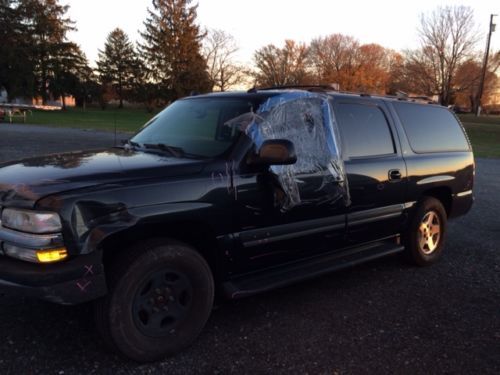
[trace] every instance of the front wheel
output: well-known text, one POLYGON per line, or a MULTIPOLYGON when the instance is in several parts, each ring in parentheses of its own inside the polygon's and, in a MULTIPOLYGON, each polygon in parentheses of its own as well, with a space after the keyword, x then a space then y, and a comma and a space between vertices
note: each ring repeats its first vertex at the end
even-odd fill
POLYGON ((433 264, 441 257, 444 245, 447 220, 446 212, 441 202, 435 198, 431 197, 426 197, 419 203, 405 236, 405 249, 407 256, 412 263, 421 266, 427 266, 433 264))
POLYGON ((117 262, 110 267, 108 295, 95 303, 95 317, 97 326, 106 343, 112 348, 131 359, 140 362, 154 361, 176 353, 188 346, 198 336, 208 319, 212 308, 214 296, 214 283, 210 268, 202 256, 189 246, 178 242, 159 240, 152 240, 129 249, 123 254, 117 255, 117 262))

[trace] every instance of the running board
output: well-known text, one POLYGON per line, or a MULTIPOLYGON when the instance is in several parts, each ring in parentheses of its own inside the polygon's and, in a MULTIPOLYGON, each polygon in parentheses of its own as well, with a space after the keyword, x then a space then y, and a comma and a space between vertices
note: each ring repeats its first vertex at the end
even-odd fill
POLYGON ((319 276, 334 271, 353 266, 368 261, 403 251, 404 247, 393 242, 378 242, 349 249, 312 258, 306 261, 296 262, 258 272, 248 275, 237 277, 222 284, 222 289, 224 294, 227 298, 234 299, 248 296, 260 293, 319 276))

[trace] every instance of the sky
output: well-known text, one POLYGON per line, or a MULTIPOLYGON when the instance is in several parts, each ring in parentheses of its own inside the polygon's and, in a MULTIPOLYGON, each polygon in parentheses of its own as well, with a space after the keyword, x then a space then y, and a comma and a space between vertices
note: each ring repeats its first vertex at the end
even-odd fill
MULTIPOLYGON (((198 23, 201 27, 221 29, 233 35, 240 49, 237 56, 239 62, 251 65, 254 51, 265 45, 272 43, 280 47, 286 38, 308 43, 314 38, 335 33, 347 34, 356 38, 362 43, 377 43, 385 47, 401 50, 419 47, 417 29, 421 14, 430 12, 438 6, 453 5, 461 5, 470 6, 474 11, 478 32, 483 38, 477 46, 483 51, 485 47, 490 14, 500 14, 500 0, 418 0, 414 1, 402 0, 354 0, 348 1, 326 0, 307 0, 303 1, 289 0, 198 0, 198 23)), ((147 16, 147 8, 152 6, 152 0, 62 0, 61 4, 69 4, 68 16, 76 22, 77 31, 70 34, 69 38, 80 45, 91 63, 97 58, 98 50, 103 48, 106 37, 114 28, 120 27, 127 33, 132 41, 140 40, 139 31, 144 30, 143 23, 147 16)), ((497 31, 493 33, 491 45, 493 50, 500 50, 500 16, 496 17, 497 31)))

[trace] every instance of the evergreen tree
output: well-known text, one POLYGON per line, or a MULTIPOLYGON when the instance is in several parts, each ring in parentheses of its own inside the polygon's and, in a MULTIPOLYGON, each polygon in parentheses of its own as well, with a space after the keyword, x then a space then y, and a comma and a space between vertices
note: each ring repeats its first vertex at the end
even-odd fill
POLYGON ((32 59, 30 56, 31 47, 29 34, 27 31, 27 27, 23 21, 23 15, 20 9, 19 1, 13 0, 0 0, 0 87, 4 87, 8 91, 9 101, 19 96, 32 97, 34 89, 33 84, 34 83, 32 59))
POLYGON ((72 21, 65 16, 69 6, 61 6, 58 0, 0 0, 0 84, 6 88, 9 95, 9 101, 19 96, 31 98, 40 95, 45 104, 51 94, 55 97, 63 96, 63 103, 65 94, 73 94, 80 78, 82 69, 89 69, 85 57, 77 45, 67 40, 67 32, 74 29, 72 21))
POLYGON ((148 9, 149 16, 144 23, 145 31, 141 34, 144 40, 140 47, 149 68, 152 72, 152 79, 159 84, 166 99, 172 100, 186 95, 193 91, 205 92, 210 90, 211 84, 207 72, 207 66, 201 52, 201 41, 204 36, 196 23, 197 11, 197 5, 191 6, 191 0, 152 0, 153 9, 148 9))
POLYGON ((29 40, 31 48, 30 54, 33 65, 33 70, 35 81, 35 95, 40 95, 44 104, 46 103, 49 97, 49 88, 55 78, 55 72, 60 64, 61 58, 67 55, 71 55, 73 44, 68 42, 66 34, 69 30, 74 30, 73 21, 66 17, 69 5, 60 5, 58 0, 19 0, 20 5, 19 8, 22 14, 26 33, 25 37, 29 40))
POLYGON ((53 95, 55 97, 61 97, 63 110, 66 108, 66 103, 65 99, 67 95, 72 95, 76 98, 80 94, 88 80, 92 72, 85 55, 76 44, 70 42, 65 44, 61 54, 54 59, 53 75, 49 85, 49 90, 53 95))
POLYGON ((115 28, 108 36, 105 43, 104 50, 99 50, 99 57, 97 64, 101 83, 105 85, 112 85, 118 95, 119 103, 119 108, 123 108, 123 97, 130 96, 133 86, 137 63, 137 56, 133 46, 125 32, 119 28, 115 28))
POLYGON ((148 112, 152 112, 154 108, 158 103, 161 97, 160 92, 159 85, 153 82, 153 72, 148 68, 144 59, 138 53, 136 63, 134 66, 132 99, 136 101, 144 104, 148 112))

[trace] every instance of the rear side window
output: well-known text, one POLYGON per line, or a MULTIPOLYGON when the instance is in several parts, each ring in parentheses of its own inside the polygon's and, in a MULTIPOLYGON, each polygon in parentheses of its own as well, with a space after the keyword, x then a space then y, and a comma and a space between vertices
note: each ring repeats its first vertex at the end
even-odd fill
POLYGON ((427 105, 399 102, 393 104, 400 118, 408 138, 413 151, 418 153, 456 151, 469 151, 469 146, 464 133, 460 125, 453 114, 451 114, 447 108, 427 105))
POLYGON ((376 106, 354 103, 339 103, 335 111, 341 134, 343 140, 344 154, 349 157, 364 157, 385 155, 395 153, 394 145, 388 122, 384 114, 380 108, 376 106))

